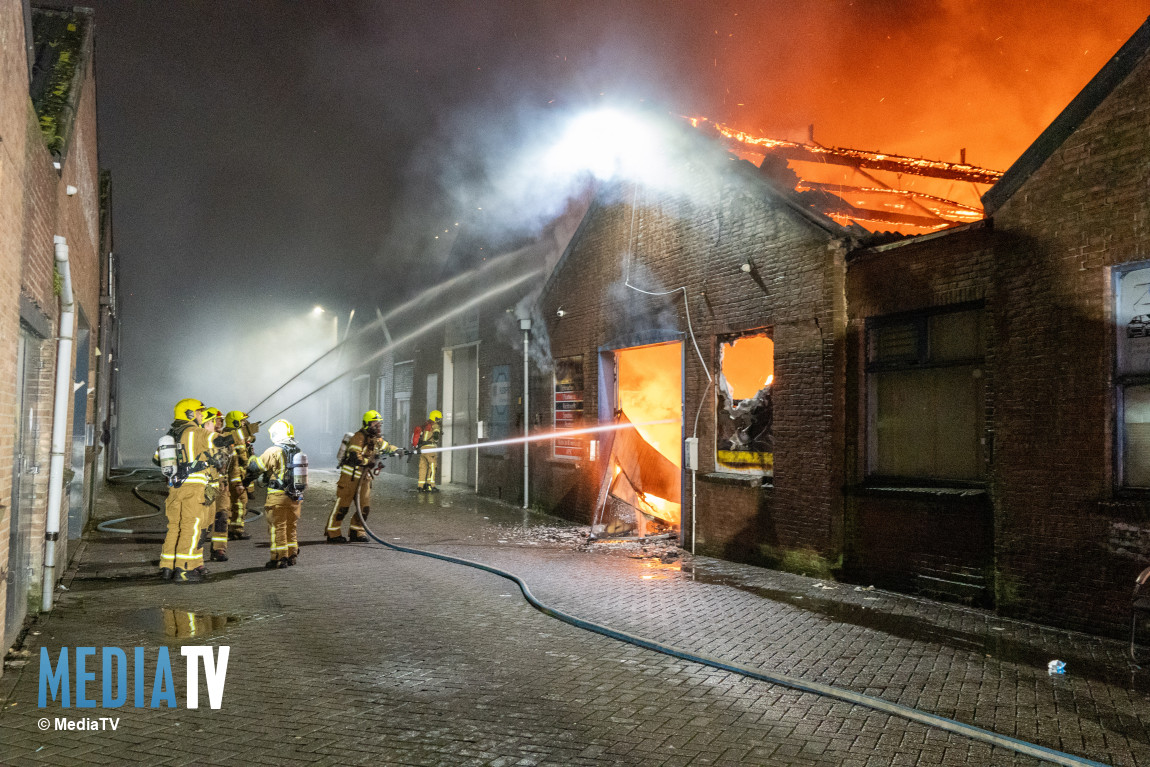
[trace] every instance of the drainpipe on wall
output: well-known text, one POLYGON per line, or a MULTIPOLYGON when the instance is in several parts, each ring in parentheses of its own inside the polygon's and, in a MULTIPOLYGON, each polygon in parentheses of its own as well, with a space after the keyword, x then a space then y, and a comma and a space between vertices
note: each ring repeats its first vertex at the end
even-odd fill
MULTIPOLYGON (((524 386, 523 391, 524 435, 525 441, 529 434, 530 419, 529 414, 529 347, 530 331, 532 323, 531 319, 520 319, 520 327, 523 332, 523 364, 524 386)), ((524 449, 523 478, 524 482, 523 497, 523 509, 529 509, 529 452, 530 442, 524 441, 524 449)))
POLYGON ((54 239, 56 268, 62 278, 61 305, 57 354, 47 512, 45 531, 45 547, 41 609, 46 612, 52 609, 55 584, 55 565, 63 491, 64 456, 68 416, 68 407, 72 394, 71 367, 75 317, 68 245, 65 237, 56 235, 54 239))

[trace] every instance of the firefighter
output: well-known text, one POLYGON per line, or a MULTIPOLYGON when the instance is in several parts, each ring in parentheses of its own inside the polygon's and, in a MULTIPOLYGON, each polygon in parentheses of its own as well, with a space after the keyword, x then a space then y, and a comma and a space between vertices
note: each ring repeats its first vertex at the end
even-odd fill
POLYGON ((402 449, 390 444, 381 436, 382 416, 378 411, 368 410, 362 416, 362 428, 350 436, 341 448, 341 457, 339 462, 340 474, 337 484, 337 499, 327 522, 325 533, 327 543, 368 542, 363 525, 370 512, 372 480, 382 466, 382 457, 404 453, 402 449), (354 501, 358 509, 349 523, 349 532, 346 538, 342 535, 342 523, 354 501))
POLYGON ((424 454, 423 450, 430 448, 439 448, 442 438, 442 430, 441 426, 442 414, 440 410, 434 410, 429 413, 427 422, 414 430, 412 439, 413 447, 419 454, 419 462, 417 486, 417 491, 430 493, 439 492, 435 479, 438 455, 436 453, 424 454))
MULTIPOLYGON (((227 550, 228 537, 227 532, 228 518, 230 511, 229 468, 234 458, 234 449, 227 448, 228 458, 227 463, 220 468, 212 467, 209 471, 214 480, 215 500, 213 506, 208 509, 203 528, 205 536, 210 546, 210 560, 215 561, 228 561, 227 550)), ((217 408, 207 407, 204 413, 203 427, 212 434, 225 435, 225 419, 223 413, 217 408)), ((233 446, 235 438, 233 434, 233 446)))
POLYGON ((227 456, 222 450, 228 443, 226 435, 214 435, 202 427, 205 405, 199 400, 188 398, 178 402, 174 408, 174 420, 154 459, 161 467, 168 479, 170 488, 164 508, 168 526, 160 557, 160 577, 181 584, 204 582, 207 576, 201 549, 201 532, 206 518, 215 501, 208 469, 222 465, 227 456))
POLYGON ((249 495, 249 489, 244 480, 247 466, 254 453, 255 434, 259 424, 249 424, 249 415, 239 410, 227 412, 225 422, 229 433, 234 435, 234 453, 228 468, 228 476, 230 509, 227 532, 227 540, 247 540, 251 536, 243 530, 249 495))
POLYGON ((296 443, 293 424, 281 419, 272 424, 267 433, 274 444, 258 456, 251 458, 246 473, 248 479, 261 478, 268 488, 265 509, 270 538, 270 559, 265 566, 269 569, 281 568, 296 565, 298 553, 297 524, 300 517, 303 493, 306 488, 307 459, 296 443))

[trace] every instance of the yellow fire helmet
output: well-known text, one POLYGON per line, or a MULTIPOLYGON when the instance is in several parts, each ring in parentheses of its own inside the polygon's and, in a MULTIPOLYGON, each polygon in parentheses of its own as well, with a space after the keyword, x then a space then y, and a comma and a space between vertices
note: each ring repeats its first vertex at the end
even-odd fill
POLYGON ((269 438, 273 443, 278 445, 294 443, 294 427, 288 420, 280 419, 271 425, 268 431, 269 438))
POLYGON ((195 412, 205 410, 205 405, 199 400, 192 398, 187 398, 179 401, 173 409, 174 417, 177 420, 195 421, 195 412))
POLYGON ((222 412, 218 408, 212 407, 204 407, 204 422, 207 422, 217 418, 222 418, 222 412))
POLYGON ((237 410, 229 411, 226 416, 226 424, 229 429, 239 429, 242 421, 246 420, 249 418, 248 414, 237 410))
POLYGON ((382 414, 375 410, 368 410, 363 415, 362 420, 362 424, 365 428, 372 422, 379 422, 383 420, 382 414))
POLYGON ((438 422, 442 420, 443 416, 442 412, 439 410, 434 410, 429 413, 429 420, 434 422, 438 422))

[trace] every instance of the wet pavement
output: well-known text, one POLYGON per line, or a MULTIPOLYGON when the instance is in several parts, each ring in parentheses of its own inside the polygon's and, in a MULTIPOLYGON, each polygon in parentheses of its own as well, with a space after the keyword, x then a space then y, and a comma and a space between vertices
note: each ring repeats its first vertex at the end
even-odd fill
MULTIPOLYGON (((140 534, 92 533, 82 547, 51 617, 34 625, 0 681, 0 761, 4 764, 149 764, 674 765, 701 764, 808 765, 1036 765, 1043 762, 870 709, 746 678, 622 643, 551 619, 526 604, 512 582, 487 573, 370 544, 326 545, 322 533, 335 475, 314 471, 301 525, 300 564, 287 570, 266 571, 267 531, 262 518, 250 523, 253 540, 230 543, 231 561, 212 565, 212 582, 194 586, 165 585, 154 578, 164 523, 162 516, 124 522, 140 534), (56 658, 61 646, 143 648, 147 700, 160 647, 170 648, 177 708, 133 706, 81 709, 37 705, 40 647, 56 658), (210 710, 201 667, 200 709, 186 708, 184 646, 230 647, 222 707, 210 710), (118 718, 116 730, 56 730, 57 720, 118 718)), ((436 495, 415 494, 410 481, 386 476, 377 481, 370 525, 385 540, 495 565, 521 576, 541 601, 576 616, 704 655, 874 696, 1106 764, 1150 766, 1150 674, 1132 665, 1123 643, 996 617, 988 612, 705 558, 680 557, 665 544, 586 546, 578 527, 451 489, 436 495), (1055 657, 1066 662, 1066 675, 1048 675, 1045 664, 1055 657)), ((123 485, 102 492, 96 516, 105 519, 149 512, 123 485)), ((87 696, 101 703, 99 663, 87 696)))

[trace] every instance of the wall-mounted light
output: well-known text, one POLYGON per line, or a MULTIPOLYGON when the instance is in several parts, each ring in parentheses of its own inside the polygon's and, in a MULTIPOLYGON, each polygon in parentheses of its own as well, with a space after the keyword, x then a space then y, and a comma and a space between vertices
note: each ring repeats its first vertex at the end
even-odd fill
POLYGON ((561 318, 567 314, 565 310, 560 307, 557 311, 556 313, 557 317, 561 318))
POLYGON ((69 196, 73 196, 78 193, 78 187, 71 185, 66 185, 66 194, 69 196))
POLYGON ((753 270, 753 265, 749 262, 745 262, 740 266, 740 270, 744 273, 749 273, 753 270))

